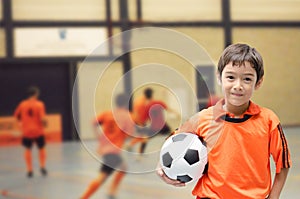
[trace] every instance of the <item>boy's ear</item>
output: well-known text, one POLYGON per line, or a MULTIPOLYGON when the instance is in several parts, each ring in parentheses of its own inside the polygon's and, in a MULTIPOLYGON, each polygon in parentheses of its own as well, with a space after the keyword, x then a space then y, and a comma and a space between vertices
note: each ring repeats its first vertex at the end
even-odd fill
POLYGON ((263 81, 263 77, 256 83, 255 88, 255 90, 259 89, 261 86, 263 81))

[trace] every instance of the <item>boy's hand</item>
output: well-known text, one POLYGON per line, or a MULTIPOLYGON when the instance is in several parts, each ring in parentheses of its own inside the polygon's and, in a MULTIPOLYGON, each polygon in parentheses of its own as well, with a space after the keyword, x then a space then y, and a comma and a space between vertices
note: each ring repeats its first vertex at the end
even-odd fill
POLYGON ((160 166, 158 166, 156 170, 157 175, 165 182, 168 184, 178 187, 182 187, 185 186, 185 183, 184 183, 180 181, 171 179, 165 175, 165 174, 160 166))

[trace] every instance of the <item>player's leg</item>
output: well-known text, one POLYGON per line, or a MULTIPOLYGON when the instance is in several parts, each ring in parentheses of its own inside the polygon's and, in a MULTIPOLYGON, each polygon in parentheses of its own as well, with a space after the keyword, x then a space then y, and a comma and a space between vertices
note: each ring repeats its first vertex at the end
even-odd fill
POLYGON ((108 154, 103 156, 103 163, 100 170, 100 173, 97 178, 94 179, 88 186, 86 190, 80 198, 82 199, 86 199, 88 198, 96 192, 103 184, 108 177, 114 172, 115 168, 119 166, 121 163, 121 159, 118 155, 114 154, 108 154))
POLYGON ((143 143, 142 141, 139 149, 139 152, 140 154, 144 154, 145 152, 145 151, 147 144, 148 140, 146 137, 143 141, 143 143))
POLYGON ((101 187, 101 186, 105 181, 109 175, 108 173, 101 171, 99 175, 93 180, 92 180, 83 194, 80 198, 81 199, 87 199, 92 195, 93 195, 95 191, 101 187))
POLYGON ((25 161, 27 170, 27 177, 29 177, 29 178, 33 176, 32 159, 32 151, 31 151, 33 140, 29 138, 23 137, 22 140, 22 145, 25 147, 24 156, 25 161))
POLYGON ((151 137, 151 135, 153 131, 152 132, 151 128, 144 128, 144 132, 145 136, 143 141, 140 146, 139 151, 140 154, 143 155, 145 153, 146 147, 150 137, 151 137))
POLYGON ((47 175, 46 164, 46 155, 47 157, 45 146, 46 142, 45 144, 45 136, 41 136, 37 138, 36 141, 39 151, 39 158, 40 170, 43 176, 46 176, 47 175))
POLYGON ((122 171, 117 171, 115 174, 114 178, 109 189, 108 196, 109 199, 114 199, 116 194, 117 194, 117 193, 119 186, 120 185, 122 180, 126 173, 122 171))
POLYGON ((123 162, 122 165, 120 168, 120 170, 115 173, 113 180, 111 183, 108 194, 108 199, 115 199, 115 197, 117 194, 118 189, 126 173, 125 170, 126 170, 126 166, 123 162))
POLYGON ((137 135, 138 136, 134 138, 132 139, 131 139, 130 143, 125 147, 128 151, 132 151, 132 149, 134 146, 135 145, 138 143, 142 143, 146 142, 145 134, 144 129, 143 127, 136 126, 135 130, 137 135))
POLYGON ((136 137, 132 139, 131 139, 130 143, 126 146, 127 150, 131 151, 135 144, 136 145, 138 143, 144 142, 144 139, 146 138, 140 137, 136 137))

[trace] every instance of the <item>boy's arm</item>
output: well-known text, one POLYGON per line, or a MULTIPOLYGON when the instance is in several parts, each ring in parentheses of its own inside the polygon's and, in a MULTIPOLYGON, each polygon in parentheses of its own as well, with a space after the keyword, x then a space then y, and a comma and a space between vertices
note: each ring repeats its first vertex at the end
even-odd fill
POLYGON ((268 199, 279 199, 280 194, 284 185, 288 174, 289 168, 282 168, 280 172, 281 173, 276 173, 273 184, 271 191, 268 197, 268 199))
POLYGON ((40 110, 41 121, 43 126, 45 127, 47 123, 46 116, 46 109, 44 103, 42 103, 40 110))

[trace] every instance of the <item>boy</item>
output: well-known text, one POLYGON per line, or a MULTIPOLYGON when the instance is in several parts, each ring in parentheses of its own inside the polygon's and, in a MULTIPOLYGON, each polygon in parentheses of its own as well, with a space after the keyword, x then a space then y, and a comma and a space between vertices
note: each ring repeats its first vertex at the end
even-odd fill
POLYGON ((114 199, 118 188, 125 174, 124 170, 126 169, 120 153, 121 153, 123 145, 125 141, 132 133, 134 129, 134 124, 131 117, 128 107, 129 98, 125 94, 121 94, 117 96, 116 101, 117 108, 111 111, 107 111, 100 114, 96 119, 94 123, 95 130, 97 131, 100 124, 103 132, 99 137, 99 147, 98 152, 103 158, 103 163, 100 170, 100 174, 89 185, 86 190, 81 197, 81 199, 86 199, 90 197, 105 181, 117 168, 121 168, 115 173, 115 177, 110 187, 108 195, 108 199, 114 199))
MULTIPOLYGON (((227 47, 220 58, 218 65, 218 83, 221 85, 224 99, 218 101, 216 105, 202 111, 193 116, 184 124, 179 128, 178 132, 188 132, 195 133, 201 137, 206 141, 208 149, 208 160, 209 164, 207 172, 197 183, 192 193, 199 199, 203 198, 218 199, 224 198, 245 199, 278 199, 285 182, 291 164, 289 151, 285 137, 278 118, 271 110, 259 106, 252 102, 250 99, 254 91, 262 85, 264 72, 262 57, 256 50, 245 44, 234 44, 227 47), (272 186, 269 158, 271 154, 276 165, 276 174, 272 186)), ((176 186, 184 186, 184 183, 167 178, 160 167, 157 171, 158 175, 167 183, 176 186)))
POLYGON ((28 98, 20 102, 15 111, 14 116, 18 121, 20 125, 21 129, 23 133, 22 141, 22 145, 25 147, 25 151, 24 156, 27 168, 27 177, 33 177, 32 155, 31 150, 33 143, 37 144, 39 151, 39 156, 40 170, 43 176, 47 176, 47 172, 45 168, 46 157, 45 142, 44 129, 43 125, 45 113, 45 106, 43 102, 38 99, 40 93, 39 88, 35 87, 29 87, 27 91, 28 98))

